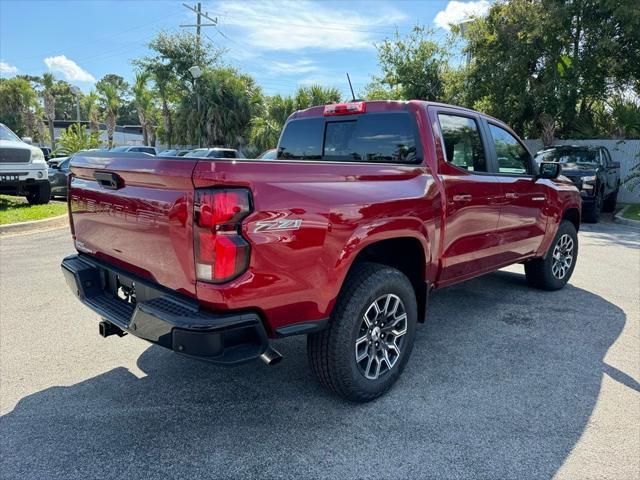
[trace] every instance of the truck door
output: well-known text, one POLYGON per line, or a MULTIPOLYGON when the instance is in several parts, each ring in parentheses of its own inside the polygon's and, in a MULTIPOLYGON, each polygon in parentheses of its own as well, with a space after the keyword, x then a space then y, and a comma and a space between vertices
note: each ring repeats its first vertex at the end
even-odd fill
POLYGON ((432 123, 439 125, 440 129, 435 129, 439 173, 446 195, 441 270, 438 284, 444 285, 466 279, 486 270, 490 270, 495 264, 494 258, 497 241, 495 234, 500 212, 499 200, 501 195, 500 183, 496 177, 488 171, 487 145, 482 133, 479 117, 472 112, 437 107, 432 113, 432 123))
POLYGON ((611 158, 609 151, 605 148, 601 148, 600 153, 602 161, 603 168, 605 169, 606 180, 605 195, 607 195, 614 191, 618 188, 619 176, 619 163, 614 163, 611 158))
POLYGON ((501 264, 514 262, 521 258, 534 254, 541 245, 546 230, 547 220, 544 210, 550 196, 548 180, 535 180, 536 172, 531 154, 515 135, 504 127, 490 121, 484 121, 490 140, 491 169, 500 181, 502 188, 501 211, 497 231, 500 245, 499 259, 501 264))

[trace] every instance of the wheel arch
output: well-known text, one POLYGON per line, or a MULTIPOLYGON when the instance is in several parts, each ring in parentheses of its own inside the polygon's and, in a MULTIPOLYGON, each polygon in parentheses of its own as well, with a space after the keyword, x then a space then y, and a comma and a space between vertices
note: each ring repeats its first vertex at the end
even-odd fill
POLYGON ((368 242, 355 253, 344 277, 342 285, 355 266, 363 262, 372 262, 390 266, 397 269, 406 275, 412 284, 416 297, 419 322, 424 323, 428 290, 428 280, 426 276, 426 268, 429 257, 425 241, 414 235, 398 234, 397 236, 375 239, 368 242))
POLYGON ((562 215, 561 220, 567 220, 571 222, 574 226, 576 230, 576 232, 579 231, 580 224, 581 220, 580 211, 577 207, 570 207, 565 210, 562 215))

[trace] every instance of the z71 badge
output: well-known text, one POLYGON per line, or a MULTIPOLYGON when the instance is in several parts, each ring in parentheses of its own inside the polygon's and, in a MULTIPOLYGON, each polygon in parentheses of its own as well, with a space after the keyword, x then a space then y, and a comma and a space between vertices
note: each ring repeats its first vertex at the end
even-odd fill
POLYGON ((290 220, 284 219, 285 220, 262 221, 257 221, 253 230, 253 234, 254 233, 269 231, 283 231, 298 230, 302 223, 301 219, 290 220))

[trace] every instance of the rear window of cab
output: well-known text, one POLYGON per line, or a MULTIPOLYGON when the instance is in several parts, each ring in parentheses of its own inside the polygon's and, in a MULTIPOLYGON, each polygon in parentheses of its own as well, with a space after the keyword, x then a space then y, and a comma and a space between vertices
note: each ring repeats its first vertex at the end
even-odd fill
POLYGON ((403 111, 365 114, 340 117, 315 117, 295 119, 287 123, 278 146, 277 159, 366 162, 379 163, 416 163, 420 161, 420 154, 415 121, 409 113, 403 111))

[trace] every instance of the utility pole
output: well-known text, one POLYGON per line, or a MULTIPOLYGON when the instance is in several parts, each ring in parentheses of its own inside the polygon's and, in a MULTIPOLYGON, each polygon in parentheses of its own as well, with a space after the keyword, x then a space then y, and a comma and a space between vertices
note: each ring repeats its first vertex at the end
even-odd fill
POLYGON ((201 5, 199 1, 195 7, 183 3, 183 6, 196 14, 196 24, 179 25, 184 28, 187 27, 189 28, 194 27, 196 28, 196 39, 198 48, 200 45, 201 27, 216 27, 218 22, 217 18, 211 18, 206 12, 202 12, 201 5), (207 24, 202 23, 202 17, 212 22, 207 24))
MULTIPOLYGON (((196 27, 196 60, 198 64, 201 59, 199 57, 200 53, 201 39, 200 39, 202 27, 216 27, 218 22, 217 18, 211 18, 206 12, 202 12, 201 5, 199 1, 195 7, 183 3, 183 6, 196 14, 196 24, 179 25, 186 28, 196 27), (212 23, 203 24, 200 17, 203 17, 212 23)), ((193 79, 193 88, 196 94, 197 101, 198 123, 198 147, 202 147, 201 132, 201 120, 200 95, 197 86, 197 80, 200 76, 202 72, 200 66, 197 64, 188 69, 193 79)))

